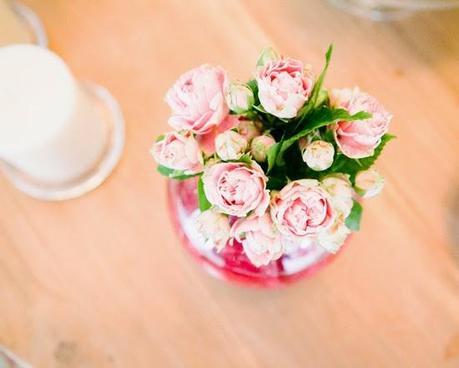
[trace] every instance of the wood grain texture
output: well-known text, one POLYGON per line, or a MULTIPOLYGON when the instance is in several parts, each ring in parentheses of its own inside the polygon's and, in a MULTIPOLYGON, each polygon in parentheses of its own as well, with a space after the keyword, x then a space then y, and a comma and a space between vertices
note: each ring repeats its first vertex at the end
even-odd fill
POLYGON ((49 34, 50 47, 61 55, 79 78, 93 80, 107 86, 121 103, 127 122, 127 146, 121 163, 105 185, 82 198, 62 203, 43 203, 25 197, 0 177, 0 342, 40 368, 83 367, 239 367, 258 368, 283 367, 448 367, 459 367, 459 263, 458 238, 454 243, 452 223, 453 200, 459 197, 459 12, 421 14, 394 24, 377 24, 347 16, 322 1, 206 0, 184 1, 122 0, 26 0, 41 16, 49 34), (306 60, 319 70, 325 49, 333 41, 336 48, 326 85, 339 87, 358 85, 380 99, 395 116, 391 130, 398 136, 378 164, 388 181, 383 195, 366 203, 362 230, 343 254, 333 264, 313 278, 278 291, 243 289, 214 280, 199 269, 181 248, 166 214, 165 182, 156 172, 147 151, 154 137, 167 129, 168 108, 162 100, 166 90, 180 73, 203 62, 218 63, 227 68, 233 78, 249 78, 260 48, 272 44, 286 54, 306 60))

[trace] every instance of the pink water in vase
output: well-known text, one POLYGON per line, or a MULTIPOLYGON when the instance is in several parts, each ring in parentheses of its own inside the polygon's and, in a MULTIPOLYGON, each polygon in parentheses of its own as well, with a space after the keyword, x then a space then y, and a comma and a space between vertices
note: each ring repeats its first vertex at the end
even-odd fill
POLYGON ((171 217, 175 228, 179 234, 186 250, 202 265, 205 270, 215 277, 225 280, 238 282, 248 286, 268 287, 269 288, 281 286, 313 274, 336 257, 336 254, 332 254, 314 243, 306 248, 296 249, 286 253, 282 257, 266 266, 258 267, 254 266, 244 253, 242 245, 235 240, 232 245, 228 244, 220 253, 208 246, 197 231, 195 224, 196 219, 199 213, 197 194, 197 180, 193 178, 184 181, 168 180, 168 198, 171 217))

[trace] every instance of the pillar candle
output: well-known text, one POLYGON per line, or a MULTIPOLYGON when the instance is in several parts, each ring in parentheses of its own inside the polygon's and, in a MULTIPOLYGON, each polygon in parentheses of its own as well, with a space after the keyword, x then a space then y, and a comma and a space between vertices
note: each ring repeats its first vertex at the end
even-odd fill
POLYGON ((88 91, 73 76, 69 69, 60 57, 48 50, 37 46, 24 44, 1 47, 0 52, 0 159, 33 178, 44 183, 57 184, 74 180, 88 172, 96 165, 106 146, 108 132, 102 117, 88 91))

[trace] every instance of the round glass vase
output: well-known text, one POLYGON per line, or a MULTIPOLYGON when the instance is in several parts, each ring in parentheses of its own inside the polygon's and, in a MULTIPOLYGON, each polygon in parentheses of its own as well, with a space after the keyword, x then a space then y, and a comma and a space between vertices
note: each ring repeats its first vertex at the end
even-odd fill
POLYGON ((235 240, 232 245, 227 244, 223 250, 219 252, 207 245, 196 229, 196 218, 200 213, 197 195, 197 178, 193 178, 185 180, 168 180, 168 201, 170 213, 174 228, 179 235, 183 246, 208 273, 220 279, 245 285, 269 288, 279 287, 312 275, 335 258, 338 253, 334 254, 330 253, 318 245, 313 243, 307 247, 294 250, 287 252, 277 260, 273 261, 266 266, 257 267, 253 265, 244 253, 242 245, 235 240))

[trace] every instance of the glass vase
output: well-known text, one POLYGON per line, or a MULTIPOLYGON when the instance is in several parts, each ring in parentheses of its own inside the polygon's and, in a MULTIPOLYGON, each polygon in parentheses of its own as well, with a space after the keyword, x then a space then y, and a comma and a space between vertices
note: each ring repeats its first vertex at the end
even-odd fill
POLYGON ((234 240, 232 246, 228 243, 222 251, 218 252, 214 248, 210 248, 202 238, 196 228, 196 219, 200 212, 198 207, 197 190, 197 178, 193 178, 185 180, 168 180, 168 201, 170 213, 174 228, 179 235, 185 249, 208 273, 220 279, 238 283, 248 286, 271 288, 279 287, 312 275, 333 260, 338 255, 330 253, 315 243, 311 243, 308 247, 288 251, 278 259, 265 266, 257 267, 253 265, 245 254, 242 245, 234 240))

